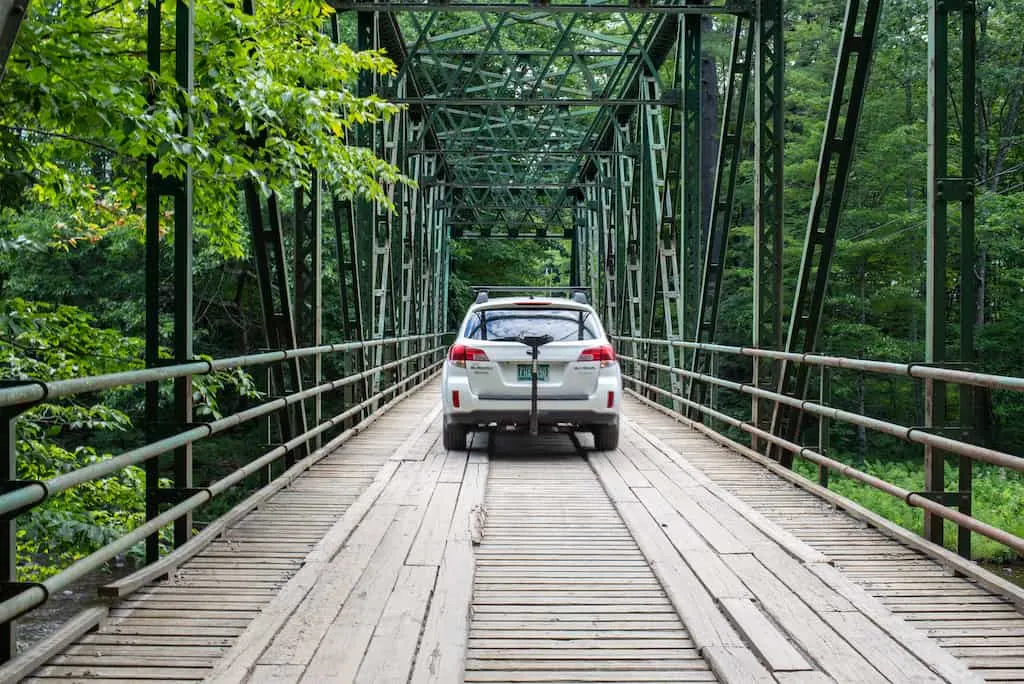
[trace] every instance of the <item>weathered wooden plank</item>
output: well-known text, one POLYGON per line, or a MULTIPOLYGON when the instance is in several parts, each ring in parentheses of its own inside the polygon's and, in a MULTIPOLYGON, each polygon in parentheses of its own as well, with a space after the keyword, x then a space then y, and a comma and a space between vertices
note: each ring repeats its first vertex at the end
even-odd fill
MULTIPOLYGON (((384 524, 383 519, 389 515, 393 518, 397 508, 380 508, 381 512, 371 518, 368 514, 390 482, 400 464, 392 462, 384 465, 373 482, 316 547, 310 553, 306 564, 250 624, 245 632, 215 666, 209 681, 240 681, 255 664, 262 653, 268 648, 290 616, 306 599, 320 580, 330 561, 351 537, 346 556, 355 564, 371 555, 380 538, 368 532, 356 538, 353 533, 366 520, 368 530, 379 530, 384 524)), ((325 594, 321 592, 316 596, 332 601, 339 601, 337 594, 325 594)), ((343 591, 345 585, 336 580, 328 590, 343 591)))
POLYGON ((831 628, 766 568, 750 555, 735 555, 728 558, 730 566, 753 592, 765 610, 783 630, 831 676, 841 682, 850 682, 882 684, 888 680, 831 628))
POLYGON ((679 556, 659 526, 640 503, 620 502, 616 506, 621 516, 631 531, 695 643, 701 648, 717 645, 743 647, 743 641, 717 609, 712 599, 689 568, 679 562, 679 556))
POLYGON ((776 681, 749 649, 744 647, 711 645, 701 649, 701 653, 707 661, 713 671, 723 683, 728 684, 732 683, 739 684, 755 683, 772 684, 776 681))
POLYGON ((758 607, 749 599, 729 598, 722 598, 720 604, 735 625, 750 642, 760 657, 772 671, 784 671, 809 670, 814 669, 805 659, 776 628, 758 607))
POLYGON ((52 634, 35 644, 30 650, 23 652, 16 657, 0 666, 0 682, 16 682, 27 676, 49 660, 67 645, 98 626, 107 614, 107 607, 95 607, 81 611, 52 634))
POLYGON ((872 665, 891 681, 902 682, 928 682, 938 684, 946 680, 930 670, 919 660, 886 633, 860 613, 824 611, 820 613, 823 619, 870 661, 872 665))
POLYGON ((425 682, 454 682, 461 676, 469 627, 469 608, 472 596, 474 565, 472 544, 469 526, 469 516, 474 507, 483 505, 489 464, 469 462, 467 466, 449 531, 448 539, 413 669, 411 680, 414 684, 425 682))
POLYGON ((847 580, 836 568, 826 564, 809 564, 807 568, 851 602, 860 611, 899 642, 933 670, 951 682, 963 682, 967 684, 974 684, 982 681, 978 675, 970 671, 967 666, 923 634, 892 614, 886 607, 860 587, 847 580))
POLYGON ((356 677, 356 682, 406 682, 410 674, 429 599, 437 578, 437 569, 431 566, 411 567, 407 566, 402 569, 394 592, 389 599, 371 640, 362 663, 356 677))
POLYGON ((438 482, 424 514, 422 525, 406 560, 407 565, 428 565, 436 567, 440 565, 446 543, 448 532, 451 526, 461 484, 438 482))
POLYGON ((606 492, 613 502, 636 502, 636 498, 632 491, 609 461, 606 453, 590 453, 588 462, 598 476, 606 492))
MULTIPOLYGON (((367 515, 332 563, 330 568, 320 576, 298 606, 293 606, 285 622, 275 624, 277 631, 271 634, 272 641, 255 661, 283 664, 307 664, 325 632, 333 621, 376 550, 400 509, 399 505, 378 503, 367 515)), ((262 644, 253 644, 254 649, 262 644)))
MULTIPOLYGON (((403 561, 409 550, 420 522, 421 510, 410 507, 399 513, 334 620, 324 634, 303 675, 303 681, 314 682, 332 679, 336 681, 352 681, 358 671, 367 647, 400 575, 403 561)), ((278 662, 269 652, 264 662, 278 662)))
POLYGON ((741 542, 699 505, 681 488, 659 471, 648 473, 648 479, 664 498, 707 542, 719 554, 749 553, 750 549, 741 542))

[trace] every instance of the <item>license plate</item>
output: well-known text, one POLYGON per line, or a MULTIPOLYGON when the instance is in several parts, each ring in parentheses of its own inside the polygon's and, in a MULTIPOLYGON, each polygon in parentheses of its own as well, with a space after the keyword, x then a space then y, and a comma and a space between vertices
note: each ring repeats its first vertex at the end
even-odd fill
MULTIPOLYGON (((517 379, 521 381, 531 382, 531 365, 518 365, 517 370, 517 379)), ((544 382, 548 380, 549 372, 549 366, 546 364, 538 364, 538 382, 544 382)))

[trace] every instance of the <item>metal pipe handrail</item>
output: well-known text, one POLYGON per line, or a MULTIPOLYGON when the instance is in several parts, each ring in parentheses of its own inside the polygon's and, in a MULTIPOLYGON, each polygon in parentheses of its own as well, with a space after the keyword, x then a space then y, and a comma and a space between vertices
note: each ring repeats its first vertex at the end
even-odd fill
MULTIPOLYGON (((247 477, 257 472, 296 447, 356 414, 373 403, 394 392, 414 378, 437 368, 444 360, 440 360, 368 398, 358 404, 291 439, 206 487, 164 512, 42 582, 34 585, 0 603, 0 625, 39 606, 52 594, 65 588, 85 575, 99 568, 108 561, 182 516, 194 510, 247 477)), ((380 366, 375 372, 410 359, 405 359, 380 366)), ((325 454, 331 447, 330 443, 313 453, 325 454)), ((417 356, 438 352, 444 347, 436 347, 417 356)))
MULTIPOLYGON (((790 442, 769 432, 716 410, 627 375, 627 380, 638 386, 684 404, 740 430, 763 439, 819 465, 835 470, 841 474, 904 501, 908 506, 920 508, 1013 549, 1024 555, 1024 539, 1006 531, 983 522, 973 517, 939 503, 823 455, 813 449, 790 442)), ((700 424, 676 413, 689 427, 696 427, 700 424)), ((636 395, 635 391, 627 389, 631 393, 636 395)), ((710 431, 707 426, 700 426, 710 431)))
POLYGON ((29 378, 23 381, 27 384, 0 388, 0 408, 28 404, 88 392, 93 392, 122 386, 135 385, 187 376, 209 374, 218 371, 304 358, 317 355, 338 353, 371 348, 387 344, 406 342, 430 338, 434 339, 450 334, 446 332, 416 335, 376 340, 338 343, 288 350, 282 350, 230 357, 225 359, 201 360, 159 367, 118 372, 97 376, 45 382, 29 378))
POLYGON ((907 442, 920 444, 988 463, 1024 472, 1024 458, 996 450, 934 434, 915 427, 909 427, 835 408, 756 387, 751 384, 731 381, 704 374, 619 354, 619 358, 641 365, 654 368, 742 393, 794 407, 812 414, 860 426, 895 437, 907 442))
POLYGON ((938 381, 995 389, 1024 392, 1024 378, 936 367, 928 364, 887 362, 817 354, 786 352, 752 347, 734 346, 676 340, 668 340, 649 338, 636 338, 628 336, 611 336, 613 340, 617 340, 648 344, 670 345, 682 348, 793 362, 811 365, 938 381))
MULTIPOLYGON (((255 407, 203 424, 102 461, 63 474, 44 482, 32 482, 0 496, 0 516, 16 511, 23 511, 69 488, 111 475, 126 467, 139 464, 185 445, 216 434, 254 419, 267 415, 314 396, 339 389, 360 380, 424 356, 439 352, 443 347, 440 346, 357 373, 275 399, 255 407)), ((401 342, 400 338, 388 341, 401 342)))

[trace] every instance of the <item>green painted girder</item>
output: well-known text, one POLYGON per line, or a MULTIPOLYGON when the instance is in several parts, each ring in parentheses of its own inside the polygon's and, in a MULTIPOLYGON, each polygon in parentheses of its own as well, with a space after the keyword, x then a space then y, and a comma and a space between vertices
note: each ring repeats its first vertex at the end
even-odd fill
MULTIPOLYGON (((667 18, 656 13, 615 12, 604 6, 597 12, 566 13, 522 5, 516 11, 436 12, 400 12, 394 16, 401 37, 384 44, 400 64, 400 74, 416 84, 405 98, 385 89, 380 94, 407 106, 414 119, 423 121, 438 147, 452 190, 449 222, 524 222, 569 229, 574 220, 573 201, 565 193, 577 185, 583 169, 591 167, 596 153, 612 153, 610 142, 599 139, 611 120, 642 102, 634 93, 636 75, 645 65, 648 71, 664 57, 651 54, 652 37, 667 18), (539 207, 535 196, 527 201, 536 206, 525 208, 523 198, 499 189, 526 180, 550 191, 539 207)), ((723 3, 706 10, 725 11, 723 3)))

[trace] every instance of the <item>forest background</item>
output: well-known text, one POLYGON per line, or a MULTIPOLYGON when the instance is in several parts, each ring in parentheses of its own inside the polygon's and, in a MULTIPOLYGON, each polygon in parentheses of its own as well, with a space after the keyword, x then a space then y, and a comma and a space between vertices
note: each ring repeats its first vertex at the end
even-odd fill
MULTIPOLYGON (((195 186, 195 351, 217 358, 260 347, 262 318, 239 183, 248 178, 287 197, 311 161, 342 196, 380 197, 381 181, 396 180, 395 170, 344 142, 343 132, 391 114, 393 106, 352 95, 360 71, 390 72, 383 55, 357 52, 328 40, 321 30, 330 12, 314 0, 263 0, 252 18, 234 4, 196 2, 196 97, 190 104, 196 135, 183 136, 170 74, 146 75, 144 3, 119 0, 34 0, 0 87, 0 377, 58 379, 142 367, 144 170, 147 155, 159 152, 163 171, 171 175, 192 164, 195 186), (259 124, 272 123, 273 154, 262 154, 245 142, 259 124), (147 92, 159 94, 154 107, 147 104, 147 92)), ((829 288, 821 350, 839 355, 906 362, 923 359, 927 140, 927 2, 902 0, 885 6, 829 288)), ((975 318, 981 371, 1024 376, 1024 55, 1024 0, 984 0, 978 3, 978 259, 974 271, 982 286, 975 318)), ((804 234, 840 34, 843 5, 837 0, 786 2, 785 254, 787 314, 804 234)), ((143 514, 143 476, 130 468, 114 478, 77 488, 19 518, 19 563, 26 578, 45 576, 137 525, 143 514)), ((141 441, 142 391, 125 390, 30 410, 19 423, 19 477, 44 480, 141 441)), ((466 240, 452 244, 449 323, 458 322, 476 282, 518 285, 568 284, 568 244, 563 241, 466 240)), ((741 167, 719 330, 723 343, 748 344, 753 200, 752 165, 741 167)), ((922 489, 921 450, 839 424, 831 427, 830 454, 911 490, 922 489)), ((830 403, 908 425, 924 424, 920 387, 899 381, 836 373, 831 382, 830 403)), ((978 465, 974 512, 986 521, 1024 536, 1024 482, 1020 475, 978 465)), ((259 380, 241 373, 224 373, 196 380, 196 403, 199 419, 228 412, 259 394, 259 380)), ((986 417, 987 440, 1003 451, 1024 454, 1024 397, 997 392, 986 417)), ((196 450, 200 481, 233 469, 254 433, 242 431, 196 450)), ((832 487, 917 530, 921 513, 881 494, 836 478, 832 487)), ((705 60, 719 81, 706 84, 712 101, 720 95, 729 25, 709 22, 705 60)), ((338 342, 343 326, 338 308, 324 310, 324 338, 338 342)), ((950 339, 955 339, 958 281, 952 273, 947 284, 950 339)), ((977 556, 1007 562, 1013 555, 999 545, 977 542, 977 556)), ((324 263, 326 283, 338 279, 336 261, 324 263)), ((960 259, 952 236, 950 262, 960 259)))

